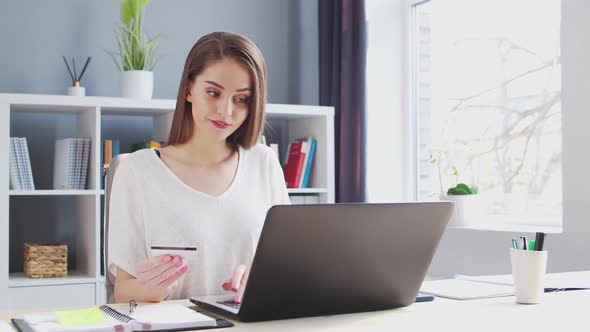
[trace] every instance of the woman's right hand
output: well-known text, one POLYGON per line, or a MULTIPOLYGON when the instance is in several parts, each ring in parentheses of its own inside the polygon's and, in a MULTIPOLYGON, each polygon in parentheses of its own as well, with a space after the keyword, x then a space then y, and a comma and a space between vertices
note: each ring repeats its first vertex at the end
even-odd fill
POLYGON ((161 295, 165 298, 166 297, 175 290, 178 284, 178 279, 189 269, 188 265, 183 265, 183 261, 180 256, 164 255, 156 256, 137 264, 136 269, 137 273, 136 278, 144 287, 161 295))
POLYGON ((178 285, 178 280, 189 269, 188 265, 183 265, 182 257, 169 255, 160 255, 148 259, 136 265, 136 274, 132 275, 118 267, 114 288, 114 293, 116 302, 121 303, 127 303, 131 300, 135 300, 139 302, 159 302, 164 300, 175 290, 178 285))

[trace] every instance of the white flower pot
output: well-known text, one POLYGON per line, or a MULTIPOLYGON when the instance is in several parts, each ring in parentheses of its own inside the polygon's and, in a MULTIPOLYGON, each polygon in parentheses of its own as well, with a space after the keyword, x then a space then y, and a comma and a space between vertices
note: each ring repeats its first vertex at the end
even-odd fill
POLYGON ((120 73, 120 80, 121 96, 126 98, 143 99, 151 99, 153 94, 153 72, 149 71, 137 71, 124 71, 120 73))
POLYGON ((480 195, 477 194, 473 195, 447 195, 442 198, 454 202, 454 208, 448 226, 465 226, 474 225, 480 223, 483 216, 483 211, 482 201, 480 195))
POLYGON ((85 87, 77 86, 70 86, 68 87, 67 88, 67 94, 71 96, 85 96, 85 87))

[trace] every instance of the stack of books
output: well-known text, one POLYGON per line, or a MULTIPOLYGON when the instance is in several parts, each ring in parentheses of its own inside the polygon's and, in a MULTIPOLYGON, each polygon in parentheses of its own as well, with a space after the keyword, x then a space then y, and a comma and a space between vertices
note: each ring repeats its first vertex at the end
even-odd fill
POLYGON ((112 159, 112 158, 119 154, 120 154, 120 141, 118 140, 106 139, 103 142, 103 154, 102 156, 103 164, 109 165, 112 159))
POLYGON ((288 188, 308 188, 312 166, 313 166, 314 157, 317 144, 317 140, 311 137, 297 139, 290 143, 287 150, 288 152, 286 160, 283 168, 286 184, 288 188))
POLYGON ((67 138, 55 141, 54 168, 54 175, 53 188, 57 190, 72 189, 77 190, 86 188, 91 140, 83 138, 67 138))
POLYGON ((16 190, 35 190, 29 154, 27 140, 25 137, 10 137, 10 145, 9 149, 10 157, 10 188, 16 190))

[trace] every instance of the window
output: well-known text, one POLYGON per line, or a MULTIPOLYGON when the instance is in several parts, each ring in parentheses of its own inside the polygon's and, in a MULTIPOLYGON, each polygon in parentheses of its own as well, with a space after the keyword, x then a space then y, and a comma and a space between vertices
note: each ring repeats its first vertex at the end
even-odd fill
POLYGON ((413 101, 415 118, 416 198, 420 200, 437 199, 458 183, 478 187, 484 224, 562 226, 562 164, 560 29, 560 0, 532 0, 434 0, 413 5, 413 101))

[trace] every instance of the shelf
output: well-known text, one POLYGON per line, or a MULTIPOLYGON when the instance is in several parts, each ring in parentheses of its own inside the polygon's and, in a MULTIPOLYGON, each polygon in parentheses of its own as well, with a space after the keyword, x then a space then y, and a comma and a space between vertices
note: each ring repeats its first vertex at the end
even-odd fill
POLYGON ((41 286, 56 285, 82 284, 93 283, 97 281, 97 277, 91 277, 85 274, 75 271, 68 271, 68 277, 50 278, 30 278, 25 276, 23 272, 15 273, 10 273, 9 276, 8 287, 12 288, 21 287, 41 286))
POLYGON ((0 99, 12 105, 12 111, 23 112, 39 112, 60 113, 77 112, 94 109, 98 107, 108 114, 159 114, 168 113, 174 110, 176 102, 175 100, 164 100, 160 99, 140 100, 117 97, 81 97, 62 95, 15 94, 0 94, 0 99))
POLYGON ((10 190, 9 193, 10 196, 76 196, 95 195, 98 193, 96 190, 10 190))
POLYGON ((315 194, 326 193, 329 191, 325 188, 288 188, 288 193, 291 194, 315 194))

